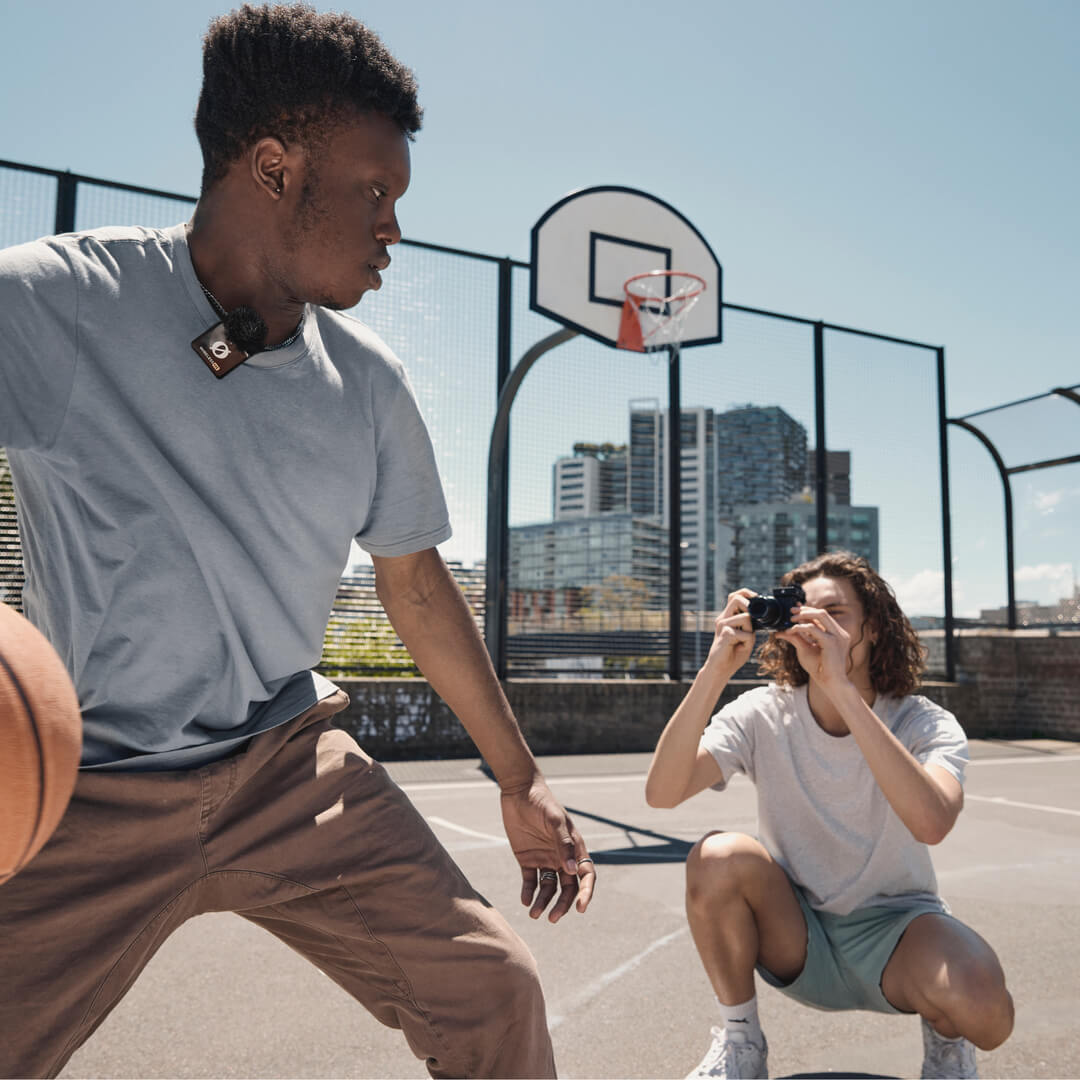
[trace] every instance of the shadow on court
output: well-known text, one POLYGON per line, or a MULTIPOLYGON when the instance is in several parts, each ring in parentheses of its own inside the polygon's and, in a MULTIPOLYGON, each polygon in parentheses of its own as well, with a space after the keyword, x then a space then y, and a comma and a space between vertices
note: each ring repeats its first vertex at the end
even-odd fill
POLYGON ((590 854, 597 864, 636 864, 652 862, 684 862, 693 846, 690 842, 609 818, 578 808, 567 806, 567 810, 574 818, 584 818, 620 829, 626 833, 629 843, 627 847, 590 850, 590 854), (641 836, 662 842, 638 844, 635 838, 641 836))

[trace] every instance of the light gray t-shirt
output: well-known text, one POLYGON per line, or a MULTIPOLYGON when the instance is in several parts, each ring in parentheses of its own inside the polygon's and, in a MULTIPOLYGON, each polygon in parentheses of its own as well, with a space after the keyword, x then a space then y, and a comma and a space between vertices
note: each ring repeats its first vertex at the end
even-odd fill
POLYGON ((55 237, 0 251, 0 442, 8 451, 15 486, 26 571, 25 612, 58 650, 74 680, 84 717, 84 767, 157 769, 187 767, 219 757, 250 735, 286 721, 334 690, 330 683, 308 670, 320 657, 324 631, 353 537, 375 556, 396 556, 435 546, 450 536, 447 512, 428 434, 401 364, 373 331, 348 316, 309 306, 296 343, 257 355, 219 382, 192 349, 190 341, 218 320, 194 273, 183 224, 169 229, 115 228, 55 237))
MULTIPOLYGON (((743 693, 714 716, 700 743, 712 753, 725 779, 714 787, 722 791, 734 773, 743 773, 756 785, 760 840, 782 868, 804 890, 812 908, 840 915, 871 905, 904 905, 915 899, 938 899, 936 878, 927 845, 916 840, 891 807, 872 774, 853 736, 831 737, 816 722, 808 705, 807 686, 791 689, 772 684, 743 693)), ((962 784, 968 756, 966 736, 953 715, 925 697, 914 695, 896 698, 879 695, 872 710, 919 763, 940 765, 962 784)))

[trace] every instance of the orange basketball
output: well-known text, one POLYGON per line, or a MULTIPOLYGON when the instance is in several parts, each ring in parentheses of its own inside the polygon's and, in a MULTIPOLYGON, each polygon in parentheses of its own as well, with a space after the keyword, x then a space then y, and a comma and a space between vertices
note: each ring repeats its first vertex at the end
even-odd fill
POLYGON ((0 603, 0 886, 28 863, 49 838, 64 814, 75 784, 81 749, 81 720, 76 692, 62 661, 45 637, 29 622, 10 607, 0 603))

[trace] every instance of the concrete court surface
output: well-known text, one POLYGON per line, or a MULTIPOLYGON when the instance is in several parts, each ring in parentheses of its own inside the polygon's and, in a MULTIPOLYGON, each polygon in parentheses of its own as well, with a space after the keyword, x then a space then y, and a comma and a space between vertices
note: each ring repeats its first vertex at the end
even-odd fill
MULTIPOLYGON (((470 761, 400 763, 389 767, 479 889, 504 912, 535 953, 543 976, 558 1064, 563 1077, 683 1077, 706 1049, 716 1007, 684 922, 682 861, 687 847, 711 827, 752 832, 755 824, 754 788, 741 777, 723 794, 705 792, 676 810, 652 810, 643 799, 648 754, 546 758, 542 763, 557 795, 571 809, 600 865, 598 892, 586 917, 572 913, 557 926, 530 921, 518 901, 519 873, 502 837, 495 787, 470 761)), ((382 1027, 317 970, 261 930, 230 914, 212 914, 191 921, 169 939, 122 1003, 61 1073, 65 1077, 423 1077, 428 1074, 397 1032, 382 1027)), ((956 914, 989 940, 1002 959, 1018 1009, 1014 1035, 1000 1050, 979 1056, 982 1077, 1080 1077, 1080 744, 973 742, 965 809, 953 833, 934 852, 941 888, 956 914)), ((772 1077, 839 1075, 918 1077, 922 1048, 917 1018, 865 1013, 824 1013, 800 1007, 759 982, 759 999, 772 1077)))

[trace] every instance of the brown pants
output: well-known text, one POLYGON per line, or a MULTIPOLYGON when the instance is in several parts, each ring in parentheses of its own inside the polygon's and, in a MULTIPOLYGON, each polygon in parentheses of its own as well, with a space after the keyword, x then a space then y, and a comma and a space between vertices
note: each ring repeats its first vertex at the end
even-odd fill
POLYGON ((341 691, 299 718, 252 739, 243 752, 203 768, 159 773, 82 772, 69 808, 55 835, 25 870, 0 888, 0 1076, 11 1077, 55 1076, 123 996, 166 937, 189 917, 212 911, 235 911, 307 957, 386 1025, 402 1029, 411 1048, 436 1077, 546 1077, 556 1075, 543 998, 532 954, 496 911, 474 890, 404 794, 330 717, 348 702, 341 691))

